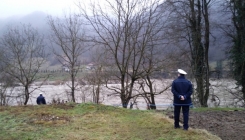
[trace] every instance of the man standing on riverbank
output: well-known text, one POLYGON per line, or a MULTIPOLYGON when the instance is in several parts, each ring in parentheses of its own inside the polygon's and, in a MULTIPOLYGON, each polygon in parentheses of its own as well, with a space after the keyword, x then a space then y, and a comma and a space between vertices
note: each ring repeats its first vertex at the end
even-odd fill
POLYGON ((37 97, 36 103, 39 104, 37 105, 46 104, 46 100, 45 99, 42 95, 41 93, 39 97, 37 97))
POLYGON ((179 124, 180 111, 182 107, 183 117, 183 128, 184 130, 188 130, 189 126, 188 124, 189 116, 189 106, 192 105, 191 97, 192 91, 192 85, 190 81, 184 78, 187 73, 184 70, 180 69, 178 69, 178 78, 173 81, 171 90, 173 94, 174 98, 174 127, 177 128, 181 128, 179 124))

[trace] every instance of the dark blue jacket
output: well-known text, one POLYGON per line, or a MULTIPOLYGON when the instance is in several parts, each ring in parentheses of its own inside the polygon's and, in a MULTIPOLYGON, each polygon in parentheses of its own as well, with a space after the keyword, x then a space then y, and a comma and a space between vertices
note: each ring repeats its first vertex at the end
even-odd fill
POLYGON ((38 105, 42 104, 46 104, 46 100, 45 99, 41 94, 37 99, 36 101, 38 105))
POLYGON ((192 105, 191 96, 193 90, 191 82, 186 79, 185 78, 182 74, 181 76, 180 76, 176 79, 174 80, 172 84, 172 88, 171 90, 174 96, 174 105, 178 106, 179 105, 192 105), (184 96, 185 100, 179 100, 181 99, 180 97, 181 95, 184 96))

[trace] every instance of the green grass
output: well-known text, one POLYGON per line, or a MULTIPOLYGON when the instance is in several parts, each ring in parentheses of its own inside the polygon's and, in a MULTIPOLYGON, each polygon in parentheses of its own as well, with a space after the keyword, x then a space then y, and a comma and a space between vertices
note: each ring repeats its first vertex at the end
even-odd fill
POLYGON ((177 129, 173 129, 173 122, 167 118, 161 113, 156 113, 152 111, 148 111, 132 110, 109 106, 90 104, 69 104, 65 105, 54 105, 36 106, 0 107, 0 140, 69 140, 142 140, 190 140, 219 139, 216 137, 203 130, 198 130, 190 129, 189 131, 185 131, 177 129))

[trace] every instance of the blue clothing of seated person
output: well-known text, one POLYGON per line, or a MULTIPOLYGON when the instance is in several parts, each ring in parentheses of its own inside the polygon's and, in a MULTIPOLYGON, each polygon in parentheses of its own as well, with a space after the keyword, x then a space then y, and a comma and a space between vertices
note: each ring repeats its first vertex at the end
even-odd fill
POLYGON ((36 103, 39 104, 37 105, 46 104, 46 100, 45 99, 42 95, 41 93, 39 97, 37 97, 36 103))
POLYGON ((180 112, 180 111, 182 107, 183 117, 183 128, 184 130, 188 130, 189 126, 188 124, 189 116, 189 108, 192 104, 191 97, 193 90, 191 82, 189 80, 185 79, 185 75, 187 74, 184 70, 180 69, 178 69, 178 78, 173 81, 171 90, 173 94, 174 98, 174 103, 173 101, 174 109, 174 127, 176 128, 180 128, 179 122, 180 112))

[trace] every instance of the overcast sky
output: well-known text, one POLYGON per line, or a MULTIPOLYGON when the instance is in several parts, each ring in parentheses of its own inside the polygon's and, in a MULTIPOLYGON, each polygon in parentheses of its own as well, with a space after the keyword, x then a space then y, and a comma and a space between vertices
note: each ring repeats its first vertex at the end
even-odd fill
MULTIPOLYGON (((102 4, 104 0, 4 0, 0 0, 0 19, 1 19, 13 16, 24 16, 34 12, 39 11, 43 12, 49 15, 58 16, 63 14, 65 12, 63 11, 70 12, 68 11, 74 12, 77 7, 75 4, 76 4, 80 1, 80 2, 85 3, 85 5, 90 3, 90 1, 95 1, 100 3, 101 4, 102 4)), ((149 4, 150 2, 152 0, 149 0, 149 4)))
MULTIPOLYGON (((4 18, 12 16, 21 16, 29 14, 35 11, 40 11, 44 12, 48 14, 54 15, 58 15, 62 14, 64 10, 67 10, 76 8, 75 4, 73 3, 77 3, 78 0, 0 0, 0 18, 4 18)), ((88 0, 81 0, 84 1, 90 1, 88 0)))

